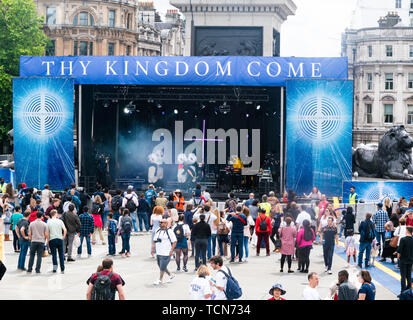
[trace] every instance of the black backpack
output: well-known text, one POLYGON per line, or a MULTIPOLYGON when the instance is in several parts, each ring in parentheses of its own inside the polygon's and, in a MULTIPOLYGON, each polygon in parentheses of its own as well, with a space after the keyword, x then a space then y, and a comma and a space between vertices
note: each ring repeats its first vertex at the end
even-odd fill
POLYGON ((121 208, 122 204, 122 198, 118 195, 114 196, 111 200, 111 206, 112 210, 117 211, 121 208))
POLYGON ((113 293, 111 287, 111 278, 113 274, 114 273, 110 273, 109 275, 102 275, 99 271, 98 276, 93 286, 92 293, 92 300, 111 300, 113 296, 113 293))
POLYGON ((365 240, 371 242, 369 241, 373 241, 376 238, 375 233, 375 228, 373 223, 371 222, 366 222, 367 226, 366 230, 367 232, 365 236, 365 240))
POLYGON ((126 207, 131 213, 136 211, 136 205, 133 200, 133 196, 129 199, 127 199, 126 207))
POLYGON ((265 231, 263 232, 267 231, 268 225, 266 219, 267 221, 267 217, 266 216, 263 220, 261 217, 260 215, 260 217, 261 221, 259 225, 259 230, 261 231, 265 231))
POLYGON ((122 231, 125 232, 131 232, 132 228, 132 221, 131 217, 127 216, 123 216, 125 217, 122 217, 121 226, 122 231))
POLYGON ((100 208, 99 204, 95 203, 92 204, 92 209, 91 213, 97 215, 95 214, 99 214, 100 208))
POLYGON ((183 226, 185 225, 182 224, 177 224, 174 230, 174 232, 178 242, 182 241, 184 238, 185 237, 184 232, 183 226))

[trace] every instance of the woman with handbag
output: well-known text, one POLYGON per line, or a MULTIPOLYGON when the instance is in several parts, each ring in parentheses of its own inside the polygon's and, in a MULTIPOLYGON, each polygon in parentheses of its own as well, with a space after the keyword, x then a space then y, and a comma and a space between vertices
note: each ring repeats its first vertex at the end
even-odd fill
POLYGON ((228 223, 225 219, 225 213, 221 210, 220 214, 217 230, 218 243, 220 256, 226 257, 227 255, 227 246, 230 241, 228 235, 230 231, 229 226, 228 228, 228 223))
POLYGON ((382 255, 382 260, 381 258, 380 262, 385 262, 387 258, 391 259, 392 263, 394 263, 394 259, 395 257, 394 252, 396 251, 396 247, 394 247, 390 244, 394 244, 394 239, 392 243, 392 241, 394 234, 394 228, 392 222, 388 221, 385 225, 385 230, 386 230, 385 234, 385 238, 382 255))
POLYGON ((292 273, 295 272, 291 269, 292 259, 292 255, 294 254, 295 246, 295 240, 297 236, 297 231, 290 217, 285 218, 286 225, 280 228, 279 229, 279 234, 281 242, 281 247, 280 251, 281 255, 281 267, 280 272, 283 272, 283 269, 285 261, 287 258, 288 268, 288 273, 292 273))

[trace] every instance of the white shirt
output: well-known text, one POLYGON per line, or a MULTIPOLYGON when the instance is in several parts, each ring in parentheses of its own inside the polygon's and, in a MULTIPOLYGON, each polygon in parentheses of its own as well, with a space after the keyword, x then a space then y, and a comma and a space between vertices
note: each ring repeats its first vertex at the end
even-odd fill
MULTIPOLYGON (((210 225, 211 229, 211 233, 214 233, 214 229, 215 229, 215 233, 217 232, 217 228, 214 224, 214 222, 217 218, 217 216, 210 212, 206 212, 202 213, 205 215, 205 222, 206 222, 210 225)), ((194 218, 196 218, 199 222, 200 220, 199 216, 202 214, 198 211, 194 214, 194 218)))
MULTIPOLYGON (((215 276, 215 280, 216 286, 225 288, 224 289, 223 291, 216 289, 215 293, 216 295, 214 300, 227 300, 226 296, 224 291, 225 291, 227 283, 227 278, 223 272, 218 271, 215 276)), ((224 266, 220 269, 226 272, 229 276, 228 268, 224 266)))
POLYGON ((122 203, 122 207, 125 207, 126 209, 126 205, 129 199, 133 199, 132 200, 137 208, 139 205, 139 203, 137 197, 136 197, 132 194, 126 194, 124 198, 123 199, 122 203))
POLYGON ((302 300, 321 300, 320 296, 316 288, 311 288, 310 286, 306 286, 302 294, 302 300))
POLYGON ((207 202, 211 197, 209 192, 204 192, 202 195, 205 199, 207 202))
POLYGON ((172 247, 172 243, 177 241, 177 239, 172 229, 168 229, 162 230, 163 229, 158 229, 155 234, 154 237, 153 241, 157 241, 155 240, 159 239, 163 240, 160 242, 156 242, 156 254, 160 256, 169 256, 172 247), (169 238, 168 236, 169 233, 169 238))
POLYGON ((406 236, 406 228, 405 224, 404 226, 399 225, 401 226, 399 226, 395 229, 394 236, 399 236, 398 243, 399 246, 400 244, 401 237, 402 238, 406 236))
POLYGON ((302 211, 297 217, 296 221, 296 225, 298 223, 299 225, 299 227, 300 229, 304 220, 308 220, 311 224, 311 218, 310 214, 305 211, 302 211))
POLYGON ((211 284, 210 286, 209 278, 200 277, 196 277, 191 283, 189 289, 190 298, 193 300, 211 300, 211 297, 207 299, 206 297, 205 299, 205 295, 210 294, 212 294, 211 284))

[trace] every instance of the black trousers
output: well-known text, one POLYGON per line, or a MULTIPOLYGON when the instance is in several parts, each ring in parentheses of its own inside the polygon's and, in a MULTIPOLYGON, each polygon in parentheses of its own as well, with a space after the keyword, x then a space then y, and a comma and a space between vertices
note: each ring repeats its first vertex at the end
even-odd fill
POLYGON ((411 277, 412 269, 412 264, 408 264, 400 263, 400 267, 401 283, 401 292, 411 288, 412 281, 411 277))
POLYGON ((202 259, 202 264, 206 265, 206 256, 208 245, 208 239, 196 239, 195 242, 195 265, 197 269, 200 265, 200 259, 202 259))
POLYGON ((274 246, 276 245, 274 237, 275 235, 277 240, 279 239, 279 232, 278 234, 279 227, 273 227, 272 230, 270 237, 270 239, 274 245, 274 246))
POLYGON ((310 262, 309 255, 310 257, 310 252, 312 248, 312 246, 306 246, 298 248, 298 252, 299 266, 300 270, 308 270, 309 268, 310 262))
POLYGON ((286 255, 282 254, 281 259, 281 269, 283 269, 286 258, 287 258, 288 268, 290 271, 292 262, 292 256, 290 255, 286 255))

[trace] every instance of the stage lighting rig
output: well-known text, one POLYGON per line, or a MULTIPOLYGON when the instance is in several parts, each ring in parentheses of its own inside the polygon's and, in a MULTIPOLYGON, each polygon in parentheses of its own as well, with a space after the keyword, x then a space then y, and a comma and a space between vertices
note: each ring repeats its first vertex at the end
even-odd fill
POLYGON ((136 105, 133 104, 133 101, 131 101, 125 106, 124 111, 125 114, 129 114, 133 113, 136 109, 136 105))
POLYGON ((224 102, 223 104, 219 106, 219 111, 224 114, 226 114, 231 111, 230 105, 227 105, 227 102, 224 102))

